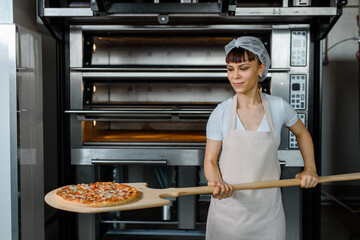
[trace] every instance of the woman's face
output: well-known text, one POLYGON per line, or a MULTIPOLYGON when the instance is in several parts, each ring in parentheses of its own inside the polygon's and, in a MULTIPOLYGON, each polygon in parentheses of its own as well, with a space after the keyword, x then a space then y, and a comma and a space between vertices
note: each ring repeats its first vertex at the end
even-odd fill
POLYGON ((233 63, 231 62, 227 64, 227 70, 228 78, 232 86, 236 93, 240 94, 244 94, 258 87, 258 83, 259 75, 263 73, 266 64, 259 65, 257 59, 254 61, 249 61, 247 60, 243 62, 239 63, 233 63))

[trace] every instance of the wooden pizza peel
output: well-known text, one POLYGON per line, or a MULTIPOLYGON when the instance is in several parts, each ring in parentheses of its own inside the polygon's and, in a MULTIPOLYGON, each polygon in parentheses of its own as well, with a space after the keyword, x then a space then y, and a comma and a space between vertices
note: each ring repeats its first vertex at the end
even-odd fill
MULTIPOLYGON (((171 201, 163 198, 173 197, 177 197, 186 195, 205 194, 213 193, 214 187, 209 186, 199 187, 177 188, 158 189, 148 188, 146 183, 127 183, 125 184, 136 188, 138 192, 136 198, 131 201, 119 206, 103 207, 84 207, 74 206, 58 199, 56 195, 56 189, 46 194, 45 201, 48 205, 61 210, 80 213, 98 213, 116 211, 123 211, 157 207, 159 207, 171 204, 171 201)), ((296 186, 300 185, 300 179, 287 179, 285 180, 278 180, 258 182, 235 184, 233 186, 234 190, 258 189, 279 187, 296 186)), ((327 176, 323 176, 319 178, 319 183, 342 181, 359 180, 360 178, 360 173, 352 173, 348 174, 344 174, 327 176)))

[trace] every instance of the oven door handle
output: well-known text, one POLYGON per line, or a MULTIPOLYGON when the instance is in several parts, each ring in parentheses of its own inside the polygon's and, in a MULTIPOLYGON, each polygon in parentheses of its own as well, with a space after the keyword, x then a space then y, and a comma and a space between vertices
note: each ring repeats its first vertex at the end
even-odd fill
POLYGON ((91 163, 95 165, 167 165, 167 160, 165 159, 101 159, 97 158, 95 159, 91 159, 91 163))
POLYGON ((269 68, 269 72, 271 73, 272 72, 288 72, 292 69, 288 68, 269 68))
POLYGON ((208 110, 159 110, 155 110, 147 109, 145 110, 95 110, 65 110, 66 115, 67 114, 76 114, 80 115, 91 114, 97 115, 95 114, 211 114, 213 110, 214 109, 208 110))

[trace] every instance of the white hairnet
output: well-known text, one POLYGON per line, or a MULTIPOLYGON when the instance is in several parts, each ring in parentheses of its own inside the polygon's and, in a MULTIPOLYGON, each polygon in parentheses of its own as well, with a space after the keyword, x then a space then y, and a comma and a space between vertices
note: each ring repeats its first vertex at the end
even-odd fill
POLYGON ((262 81, 266 78, 268 70, 270 66, 271 62, 269 55, 265 47, 261 41, 258 38, 250 36, 244 36, 236 39, 234 39, 224 47, 226 55, 234 48, 238 48, 240 47, 249 51, 257 55, 260 61, 260 62, 265 64, 265 68, 263 73, 259 78, 260 83, 262 81))

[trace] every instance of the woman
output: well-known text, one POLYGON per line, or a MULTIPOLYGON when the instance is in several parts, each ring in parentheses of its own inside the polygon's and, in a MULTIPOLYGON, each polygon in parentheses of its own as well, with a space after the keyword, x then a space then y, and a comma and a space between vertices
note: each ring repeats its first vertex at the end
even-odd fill
POLYGON ((260 40, 254 37, 242 37, 232 40, 225 48, 228 78, 236 94, 233 98, 226 100, 215 108, 209 119, 207 126, 207 140, 204 163, 205 175, 209 185, 215 187, 209 210, 207 224, 206 239, 210 240, 237 239, 248 239, 285 240, 285 220, 281 197, 280 188, 234 191, 231 185, 236 183, 275 180, 280 178, 280 169, 277 152, 280 141, 280 133, 282 125, 286 126, 295 134, 304 162, 304 170, 295 177, 301 178, 301 187, 306 188, 316 187, 318 180, 314 159, 314 151, 311 136, 293 108, 282 98, 261 93, 258 89, 258 82, 265 79, 270 63, 270 58, 264 46, 260 40), (222 146, 222 150, 219 162, 218 155, 222 146))

